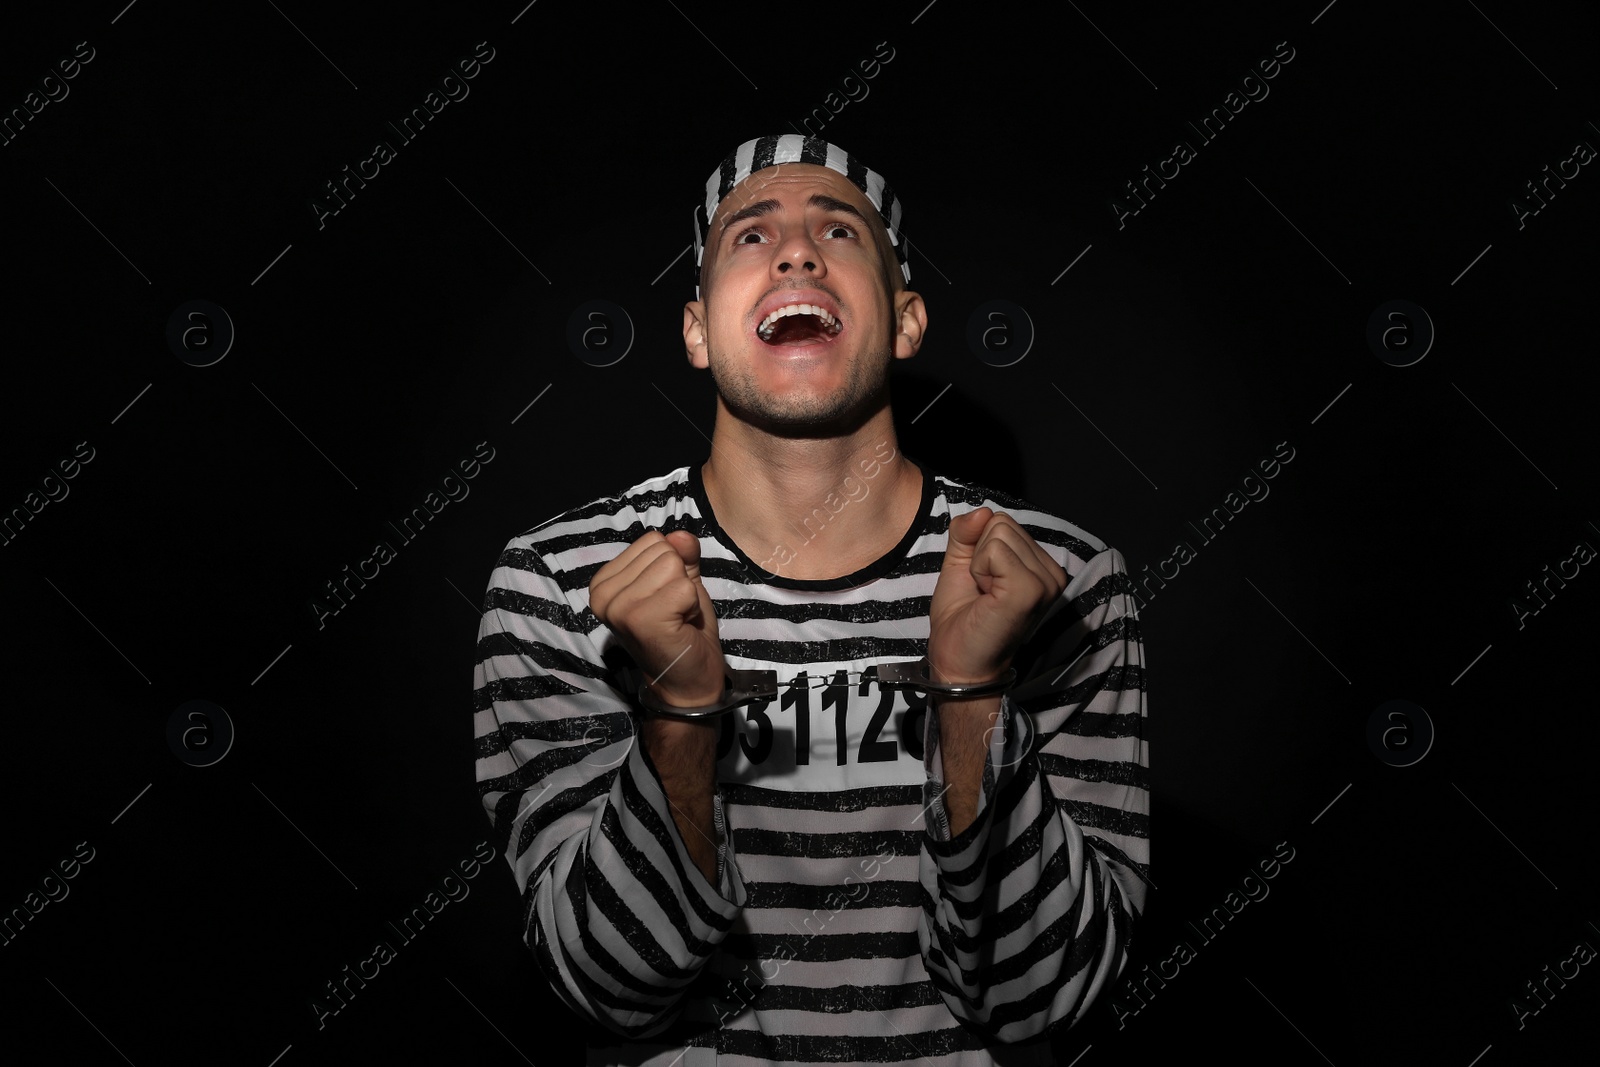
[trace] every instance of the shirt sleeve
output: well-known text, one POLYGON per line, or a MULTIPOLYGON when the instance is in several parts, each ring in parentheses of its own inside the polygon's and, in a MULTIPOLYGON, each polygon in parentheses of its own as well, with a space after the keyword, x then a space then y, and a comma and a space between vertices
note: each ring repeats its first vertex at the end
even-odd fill
POLYGON ((586 589, 566 594, 551 565, 524 537, 512 540, 493 569, 478 636, 474 683, 476 779, 497 846, 511 866, 523 904, 523 938, 556 991, 575 1010, 627 1038, 649 1037, 668 1027, 681 1009, 686 991, 728 932, 747 895, 726 834, 718 885, 712 886, 688 856, 658 776, 636 738, 633 707, 625 679, 633 672, 617 667, 619 648, 597 644, 610 634, 588 608, 586 589))
POLYGON ((1134 922, 1144 910, 1149 859, 1148 756, 1143 727, 1146 711, 1142 644, 1133 606, 1133 588, 1120 552, 1106 547, 1082 566, 1016 658, 1020 682, 1002 701, 1002 728, 992 735, 977 818, 952 839, 942 805, 942 758, 937 755, 937 711, 931 704, 927 722, 928 818, 920 874, 926 894, 919 942, 927 971, 953 1015, 1004 1042, 1024 1041, 1077 1021, 1122 971, 1134 922))

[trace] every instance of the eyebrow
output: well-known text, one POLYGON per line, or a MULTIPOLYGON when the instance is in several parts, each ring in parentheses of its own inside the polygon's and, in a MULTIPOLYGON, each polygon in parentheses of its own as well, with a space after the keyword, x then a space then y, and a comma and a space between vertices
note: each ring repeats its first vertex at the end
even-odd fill
MULTIPOLYGON (((825 194, 817 193, 808 198, 807 206, 820 208, 825 211, 846 214, 855 218, 864 227, 868 226, 868 220, 850 203, 825 194)), ((739 222, 779 211, 782 207, 777 200, 769 198, 752 204, 731 215, 723 224, 719 233, 725 233, 728 228, 739 222)))

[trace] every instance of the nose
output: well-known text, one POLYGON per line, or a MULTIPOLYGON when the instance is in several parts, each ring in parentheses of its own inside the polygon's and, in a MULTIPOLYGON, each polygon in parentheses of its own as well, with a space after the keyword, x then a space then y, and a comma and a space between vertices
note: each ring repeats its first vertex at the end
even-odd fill
POLYGON ((826 269, 818 246, 802 228, 786 233, 775 248, 773 259, 773 273, 780 278, 789 276, 798 272, 803 276, 820 278, 826 275, 826 269))

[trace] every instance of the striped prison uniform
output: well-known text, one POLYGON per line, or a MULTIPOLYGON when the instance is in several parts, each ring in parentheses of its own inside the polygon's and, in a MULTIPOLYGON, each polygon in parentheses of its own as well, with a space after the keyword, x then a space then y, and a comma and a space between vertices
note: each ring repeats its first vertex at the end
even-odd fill
POLYGON ((557 994, 592 1026, 589 1062, 667 1065, 856 1062, 958 1066, 1007 1062, 1050 1062, 1046 1034, 1079 1019, 1123 970, 1134 921, 1144 909, 1149 858, 1144 653, 1123 556, 1074 524, 994 491, 924 469, 920 514, 902 540, 874 564, 838 580, 790 580, 755 563, 715 523, 698 466, 682 468, 560 515, 510 541, 493 569, 480 628, 474 681, 476 774, 483 804, 523 900, 522 935, 557 994), (700 538, 702 579, 714 606, 728 666, 777 671, 779 694, 725 715, 718 750, 716 816, 723 846, 715 885, 688 858, 656 771, 635 739, 637 666, 588 606, 588 586, 595 572, 649 530, 688 530, 700 538), (936 711, 922 694, 878 687, 876 665, 925 656, 930 603, 954 516, 984 506, 1009 514, 1068 572, 1069 584, 1014 658, 1019 684, 1002 699, 1002 729, 993 731, 977 820, 952 840, 943 806, 936 711))

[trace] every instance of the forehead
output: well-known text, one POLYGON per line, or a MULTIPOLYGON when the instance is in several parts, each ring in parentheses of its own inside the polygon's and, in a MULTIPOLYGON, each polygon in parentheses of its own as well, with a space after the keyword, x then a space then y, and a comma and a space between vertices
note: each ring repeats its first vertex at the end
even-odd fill
POLYGON ((813 193, 822 193, 852 204, 863 217, 881 226, 881 217, 857 186, 838 172, 823 166, 804 163, 784 163, 755 172, 738 184, 718 204, 716 217, 712 222, 713 233, 733 214, 761 201, 774 200, 785 206, 801 206, 813 193))

